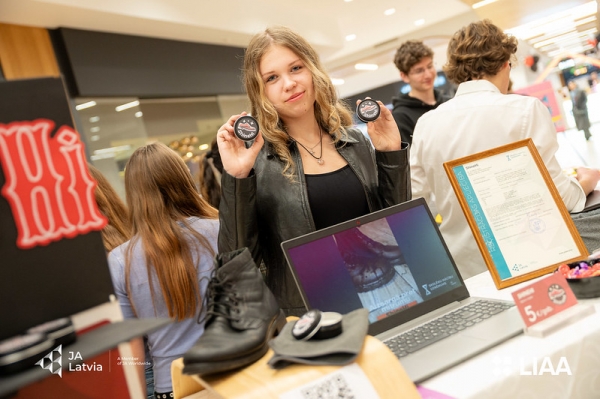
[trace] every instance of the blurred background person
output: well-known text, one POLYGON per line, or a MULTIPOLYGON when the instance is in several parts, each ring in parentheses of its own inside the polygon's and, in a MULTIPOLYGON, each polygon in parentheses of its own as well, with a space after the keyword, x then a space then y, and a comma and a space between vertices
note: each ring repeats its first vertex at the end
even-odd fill
POLYGON ((109 264, 115 291, 125 318, 174 318, 174 322, 148 335, 148 348, 152 359, 154 376, 154 393, 168 398, 172 391, 170 366, 173 360, 182 356, 198 339, 204 331, 204 324, 197 321, 201 315, 201 305, 213 267, 213 259, 216 253, 219 225, 217 211, 199 195, 189 170, 179 155, 162 143, 153 143, 137 149, 127 163, 125 170, 125 186, 127 202, 132 222, 132 239, 113 250, 109 255, 109 264))
POLYGON ((218 209, 221 197, 221 178, 223 171, 223 167, 216 139, 215 137, 211 144, 210 150, 208 151, 202 156, 200 164, 199 175, 200 193, 212 206, 218 209))
POLYGON ((592 93, 597 93, 598 91, 598 86, 599 82, 598 75, 596 71, 594 71, 590 73, 589 85, 592 93))
POLYGON ((570 92, 572 103, 572 110, 577 129, 584 132, 585 138, 588 141, 591 137, 590 129, 591 125, 588 114, 587 103, 587 95, 584 90, 580 88, 575 80, 570 80, 568 83, 568 87, 570 92))

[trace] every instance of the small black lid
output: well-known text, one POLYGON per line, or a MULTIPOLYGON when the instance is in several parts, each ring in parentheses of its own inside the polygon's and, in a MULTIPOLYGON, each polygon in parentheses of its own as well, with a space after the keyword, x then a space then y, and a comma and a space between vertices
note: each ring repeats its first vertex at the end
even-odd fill
POLYGON ((342 333, 342 320, 343 318, 341 314, 336 312, 322 312, 320 324, 318 331, 311 339, 319 340, 332 338, 337 336, 342 333))
POLYGON ((246 141, 250 141, 255 139, 258 134, 259 130, 259 125, 256 119, 249 115, 239 117, 234 124, 234 132, 237 137, 242 140, 246 141))
POLYGON ((375 101, 370 99, 365 99, 358 104, 356 110, 356 114, 359 119, 365 123, 370 122, 375 120, 379 117, 380 113, 380 108, 379 104, 375 101))
POLYGON ((292 334, 296 339, 301 340, 307 340, 311 338, 319 329, 321 320, 321 313, 318 309, 313 309, 304 314, 300 319, 296 321, 292 329, 292 334))

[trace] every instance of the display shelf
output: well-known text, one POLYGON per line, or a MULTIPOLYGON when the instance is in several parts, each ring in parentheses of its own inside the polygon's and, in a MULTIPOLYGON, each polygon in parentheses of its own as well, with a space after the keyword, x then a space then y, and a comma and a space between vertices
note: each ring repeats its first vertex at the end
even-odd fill
MULTIPOLYGON (((101 326, 77 337, 77 341, 69 345, 63 347, 63 370, 68 370, 74 366, 82 363, 86 360, 116 347, 120 344, 153 331, 171 322, 170 319, 160 318, 162 319, 131 319, 115 322, 101 326), (73 352, 81 354, 81 359, 69 360, 65 353, 73 352)), ((20 389, 28 385, 52 375, 50 371, 37 366, 32 366, 31 368, 12 375, 0 376, 0 398, 9 397, 20 389)))
MULTIPOLYGON (((294 364, 280 370, 271 369, 268 365, 268 361, 273 355, 273 351, 269 350, 262 358, 246 367, 235 371, 204 377, 183 374, 183 357, 173 361, 171 371, 175 399, 209 398, 246 399, 276 399, 290 391, 340 370, 344 366, 316 366, 300 364, 294 364), (209 391, 200 395, 201 391, 209 391)), ((411 381, 395 355, 379 340, 371 336, 367 336, 362 350, 355 362, 362 370, 381 399, 396 398, 416 399, 420 397, 413 382, 411 381)))

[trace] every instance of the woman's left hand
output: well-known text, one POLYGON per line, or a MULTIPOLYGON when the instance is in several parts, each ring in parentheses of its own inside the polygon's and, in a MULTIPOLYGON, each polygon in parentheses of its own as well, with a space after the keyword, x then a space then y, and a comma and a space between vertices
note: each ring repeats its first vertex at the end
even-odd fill
POLYGON ((401 138, 399 130, 391 111, 380 101, 376 101, 380 107, 380 116, 375 121, 367 123, 367 131, 375 149, 382 152, 389 151, 396 151, 401 149, 401 138))

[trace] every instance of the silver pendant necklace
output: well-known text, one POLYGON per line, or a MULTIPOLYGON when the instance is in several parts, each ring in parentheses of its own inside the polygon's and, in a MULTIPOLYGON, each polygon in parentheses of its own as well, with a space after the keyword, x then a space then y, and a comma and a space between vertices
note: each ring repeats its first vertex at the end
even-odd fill
MULTIPOLYGON (((322 131, 320 126, 319 125, 320 135, 320 140, 318 144, 320 144, 320 156, 318 157, 313 153, 315 152, 305 146, 297 140, 291 137, 293 141, 294 141, 298 144, 309 153, 309 155, 313 157, 317 162, 320 166, 324 164, 323 156, 322 137, 322 131)), ((312 148, 316 147, 316 143, 312 148)))

